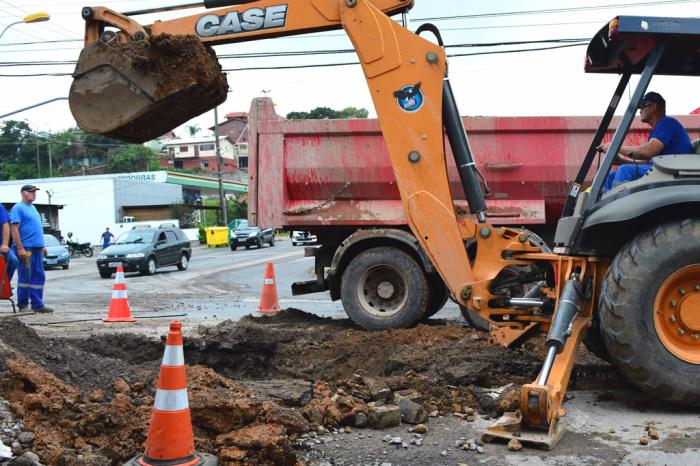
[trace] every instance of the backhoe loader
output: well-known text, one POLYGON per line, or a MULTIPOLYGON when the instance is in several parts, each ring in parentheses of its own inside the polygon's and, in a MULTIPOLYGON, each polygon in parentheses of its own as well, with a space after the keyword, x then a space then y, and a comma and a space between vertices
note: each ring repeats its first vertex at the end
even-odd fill
POLYGON ((536 380, 522 387, 518 411, 506 414, 482 434, 486 440, 514 438, 550 450, 561 436, 558 419, 565 414, 562 404, 579 345, 583 341, 600 356, 612 361, 628 379, 661 400, 688 406, 700 406, 700 157, 689 153, 656 157, 648 175, 602 194, 603 185, 653 74, 694 76, 700 74, 700 19, 619 16, 601 29, 587 47, 585 71, 622 75, 576 179, 556 234, 554 253, 549 251, 527 230, 491 226, 486 220, 486 205, 476 165, 449 81, 447 59, 438 28, 426 24, 414 32, 407 29, 405 15, 413 5, 413 0, 212 0, 170 9, 207 6, 216 10, 143 26, 131 18, 163 8, 120 14, 104 8, 84 8, 82 14, 86 22, 86 44, 78 64, 71 93, 71 107, 77 121, 137 141, 163 126, 155 120, 167 114, 170 127, 221 102, 225 97, 219 91, 193 85, 197 79, 173 84, 168 95, 148 94, 156 86, 147 70, 130 66, 129 58, 118 54, 119 47, 134 42, 150 43, 166 35, 184 35, 206 46, 343 28, 351 40, 361 63, 387 145, 409 226, 453 297, 472 316, 488 324, 493 338, 504 346, 514 346, 545 332, 547 356, 536 380), (642 75, 589 189, 584 186, 600 145, 633 73, 642 75), (446 173, 445 135, 451 147, 471 213, 457 216, 446 173), (101 115, 95 112, 89 99, 100 101, 101 115), (403 25, 390 17, 402 13, 403 25), (436 42, 422 37, 430 33, 436 42))

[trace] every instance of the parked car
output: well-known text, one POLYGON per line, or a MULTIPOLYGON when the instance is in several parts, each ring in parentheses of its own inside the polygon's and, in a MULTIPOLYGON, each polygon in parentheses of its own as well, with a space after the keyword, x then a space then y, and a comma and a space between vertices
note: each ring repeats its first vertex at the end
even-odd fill
POLYGON ((266 242, 272 247, 275 243, 274 230, 269 228, 265 229, 257 227, 241 226, 240 227, 231 231, 229 244, 232 251, 234 251, 240 246, 245 246, 247 250, 252 246, 256 246, 261 249, 266 242))
POLYGON ((184 232, 175 227, 162 225, 158 228, 135 228, 124 233, 117 238, 116 242, 102 251, 97 257, 97 268, 102 278, 110 278, 120 264, 126 272, 137 271, 145 275, 153 275, 159 267, 176 266, 181 271, 187 269, 192 253, 191 245, 184 232))
POLYGON ((292 245, 295 246, 301 244, 313 244, 317 243, 317 236, 312 234, 307 231, 293 231, 291 237, 292 245))
POLYGON ((43 257, 43 265, 45 269, 52 267, 62 267, 64 270, 69 268, 70 258, 70 251, 63 245, 60 242, 54 235, 44 234, 44 240, 47 251, 47 255, 43 257))

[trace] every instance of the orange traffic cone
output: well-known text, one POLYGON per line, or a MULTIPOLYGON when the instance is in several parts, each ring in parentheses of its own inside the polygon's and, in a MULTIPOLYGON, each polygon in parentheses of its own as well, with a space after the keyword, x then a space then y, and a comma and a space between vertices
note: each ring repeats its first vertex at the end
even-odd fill
POLYGON ((128 301, 126 284, 124 278, 123 266, 118 266, 117 269, 108 315, 103 321, 106 322, 135 322, 135 319, 131 315, 128 301))
POLYGON ((273 265, 270 261, 267 265, 262 290, 261 300, 258 308, 258 312, 263 313, 276 313, 280 312, 280 306, 279 306, 277 289, 275 279, 275 274, 273 265))
POLYGON ((160 465, 177 466, 214 466, 219 464, 218 459, 210 455, 195 452, 189 407, 183 349, 182 322, 175 321, 170 323, 170 330, 167 336, 166 345, 160 371, 156 394, 144 454, 131 459, 125 466, 156 466, 160 465))

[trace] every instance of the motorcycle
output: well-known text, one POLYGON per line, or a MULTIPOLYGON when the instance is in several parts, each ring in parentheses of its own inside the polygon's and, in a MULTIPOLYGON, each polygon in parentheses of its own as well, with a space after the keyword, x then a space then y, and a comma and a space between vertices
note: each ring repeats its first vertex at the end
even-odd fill
POLYGON ((84 243, 79 243, 72 240, 72 232, 67 233, 68 239, 64 240, 63 243, 66 247, 71 257, 75 257, 81 254, 87 257, 92 257, 94 253, 93 249, 90 242, 84 243))

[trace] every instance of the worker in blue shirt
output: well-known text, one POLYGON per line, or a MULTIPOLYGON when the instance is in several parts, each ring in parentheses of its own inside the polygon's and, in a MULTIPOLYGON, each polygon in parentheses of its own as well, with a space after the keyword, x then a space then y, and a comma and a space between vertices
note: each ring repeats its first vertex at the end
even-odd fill
POLYGON ((33 203, 36 199, 37 186, 25 185, 21 188, 22 201, 14 205, 10 212, 11 229, 17 256, 19 260, 18 275, 18 304, 20 311, 27 309, 31 302, 31 308, 33 312, 47 313, 54 311, 44 305, 43 295, 45 280, 45 275, 43 267, 43 257, 46 253, 41 217, 33 203))
POLYGON ((18 265, 18 260, 13 250, 9 246, 9 242, 11 237, 10 220, 9 215, 4 206, 0 203, 0 253, 5 257, 6 265, 5 273, 6 272, 5 280, 11 282, 18 265))
POLYGON ((101 236, 102 242, 102 250, 103 250, 110 246, 111 243, 114 238, 114 236, 110 231, 108 226, 101 236))
MULTIPOLYGON (((653 166, 650 162, 652 158, 658 155, 679 154, 692 154, 693 150, 689 135, 678 120, 666 115, 666 103, 662 96, 655 92, 649 92, 642 99, 639 106, 641 121, 652 127, 646 144, 638 146, 629 146, 623 145, 620 150, 616 161, 623 163, 616 171, 610 172, 603 188, 603 193, 622 183, 638 179, 649 171, 653 166)), ((606 143, 597 148, 602 152, 607 152, 610 144, 606 143)))

